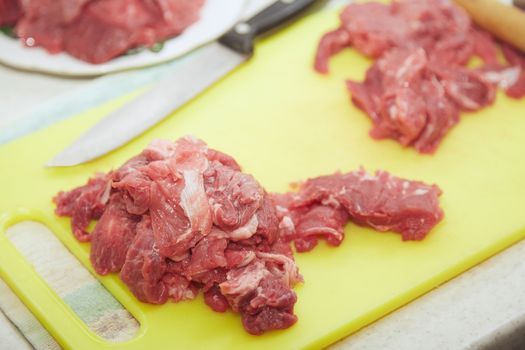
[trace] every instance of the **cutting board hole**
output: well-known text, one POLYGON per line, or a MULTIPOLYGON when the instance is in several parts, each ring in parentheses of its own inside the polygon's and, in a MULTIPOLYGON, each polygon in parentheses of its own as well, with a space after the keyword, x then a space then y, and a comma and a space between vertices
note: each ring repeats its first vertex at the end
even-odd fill
POLYGON ((29 263, 33 265, 36 271, 48 285, 77 315, 88 327, 93 332, 108 341, 115 342, 127 341, 135 337, 140 327, 139 323, 71 253, 65 247, 45 225, 31 221, 24 221, 10 227, 6 232, 6 236, 29 263))

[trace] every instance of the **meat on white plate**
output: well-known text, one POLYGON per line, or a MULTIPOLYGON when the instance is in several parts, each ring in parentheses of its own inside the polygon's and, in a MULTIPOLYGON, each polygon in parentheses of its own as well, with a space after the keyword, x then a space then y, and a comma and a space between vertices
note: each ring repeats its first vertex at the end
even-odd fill
POLYGON ((37 46, 45 48, 49 53, 65 52, 79 59, 96 64, 106 62, 125 53, 132 48, 152 46, 181 33, 199 18, 199 12, 205 0, 23 0, 0 0, 0 25, 15 25, 16 34, 26 46, 32 47, 37 46))

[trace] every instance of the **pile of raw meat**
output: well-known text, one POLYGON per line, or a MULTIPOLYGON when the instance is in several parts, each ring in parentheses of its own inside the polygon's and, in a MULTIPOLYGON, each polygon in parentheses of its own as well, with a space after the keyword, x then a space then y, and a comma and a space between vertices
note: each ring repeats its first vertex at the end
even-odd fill
POLYGON ((489 33, 473 25, 467 13, 447 0, 397 0, 388 5, 374 2, 348 5, 341 15, 341 27, 324 35, 319 44, 315 64, 316 71, 328 73, 328 61, 331 56, 346 47, 353 47, 370 58, 378 58, 367 72, 364 82, 347 81, 347 86, 351 93, 353 103, 369 115, 373 124, 371 136, 378 139, 391 138, 406 146, 410 146, 423 153, 433 153, 445 135, 459 120, 459 111, 476 111, 493 103, 498 84, 510 97, 519 98, 525 96, 525 56, 505 43, 499 43, 508 63, 502 64, 498 58, 498 44, 489 33), (475 69, 465 66, 474 55, 482 59, 483 65, 475 69))
POLYGON ((297 299, 292 287, 302 279, 294 260, 290 244, 293 240, 298 251, 311 250, 320 238, 335 246, 342 242, 344 225, 350 220, 359 225, 372 227, 378 230, 400 232, 404 240, 421 240, 443 218, 443 212, 439 207, 438 198, 441 192, 437 186, 401 179, 382 172, 371 175, 362 170, 345 174, 338 173, 309 180, 303 183, 296 192, 281 194, 268 194, 252 176, 244 173, 232 157, 207 147, 206 143, 191 137, 184 137, 175 142, 155 140, 140 154, 127 162, 117 170, 91 178, 87 184, 67 192, 61 192, 54 198, 57 215, 71 217, 72 230, 79 242, 91 241, 91 261, 95 270, 102 275, 118 271, 122 280, 140 301, 157 304, 193 299, 202 289, 205 301, 214 311, 223 312, 230 308, 241 314, 243 325, 249 333, 258 335, 270 330, 288 328, 298 320, 293 310, 297 299), (92 234, 85 231, 92 220, 98 221, 92 234))
POLYGON ((51 53, 66 52, 77 58, 94 64, 102 63, 125 53, 132 48, 143 47, 150 47, 157 43, 179 34, 197 19, 204 0, 0 0, 0 25, 15 25, 15 33, 27 47, 41 46, 51 53))

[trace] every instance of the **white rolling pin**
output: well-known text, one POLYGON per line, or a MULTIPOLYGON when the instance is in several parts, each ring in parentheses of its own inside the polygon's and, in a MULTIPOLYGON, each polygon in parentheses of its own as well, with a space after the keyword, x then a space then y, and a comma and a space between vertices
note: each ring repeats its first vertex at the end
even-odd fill
POLYGON ((511 44, 525 52, 525 12, 513 6, 504 4, 497 0, 454 0, 456 3, 465 9, 476 23, 493 34, 497 37, 511 44))

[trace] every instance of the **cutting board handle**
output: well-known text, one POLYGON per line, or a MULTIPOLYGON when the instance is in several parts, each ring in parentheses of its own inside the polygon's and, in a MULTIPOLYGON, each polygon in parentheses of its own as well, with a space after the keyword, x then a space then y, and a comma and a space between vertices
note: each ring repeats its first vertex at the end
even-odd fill
POLYGON ((48 226, 51 230, 60 228, 53 226, 52 221, 40 212, 20 209, 20 210, 0 214, 0 276, 18 297, 49 332, 55 336, 55 340, 66 349, 84 350, 82 349, 141 349, 140 336, 126 343, 110 343, 91 332, 87 326, 75 313, 47 284, 5 235, 7 229, 17 223, 24 221, 36 221, 48 226))

